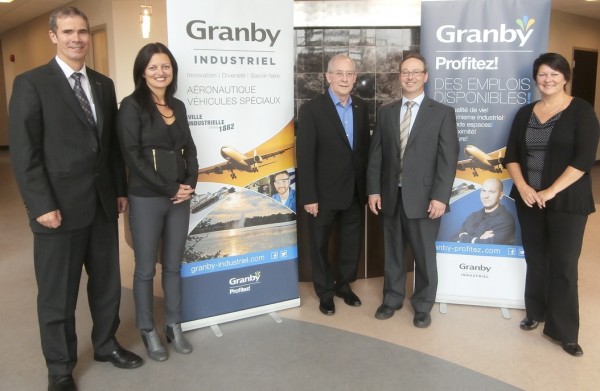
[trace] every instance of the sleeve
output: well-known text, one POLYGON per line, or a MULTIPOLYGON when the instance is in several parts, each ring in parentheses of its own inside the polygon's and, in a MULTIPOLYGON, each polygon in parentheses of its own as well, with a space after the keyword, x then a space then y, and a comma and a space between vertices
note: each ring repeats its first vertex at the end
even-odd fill
POLYGON ((368 156, 367 173, 367 195, 382 194, 381 184, 382 166, 382 161, 383 157, 382 153, 381 136, 381 119, 382 109, 380 109, 377 115, 373 133, 371 137, 368 156))
POLYGON ((310 204, 318 202, 316 165, 317 163, 317 145, 318 141, 316 120, 311 109, 312 102, 307 102, 300 108, 298 122, 298 129, 296 141, 296 153, 298 182, 301 186, 299 194, 300 198, 299 202, 303 205, 310 204))
POLYGON ((110 94, 109 103, 110 107, 108 108, 110 115, 107 115, 107 118, 110 118, 112 122, 110 125, 111 132, 112 132, 110 140, 110 153, 111 157, 110 159, 111 169, 113 176, 118 197, 127 197, 127 182, 125 164, 119 142, 117 131, 117 113, 118 111, 113 80, 108 79, 110 82, 110 94))
POLYGON ((448 204, 451 194, 452 187, 456 173, 457 159, 458 161, 459 146, 455 110, 448 106, 446 112, 442 120, 438 143, 437 165, 435 173, 436 177, 430 198, 448 204))
POLYGON ((573 158, 569 165, 579 170, 586 172, 590 172, 595 162, 598 144, 600 129, 598 119, 592 106, 583 101, 580 101, 580 108, 575 117, 575 141, 573 158))
POLYGON ((147 130, 142 123, 142 111, 140 106, 131 98, 125 98, 122 102, 118 114, 117 127, 124 160, 132 175, 135 175, 142 183, 146 187, 166 196, 171 197, 175 195, 179 189, 179 183, 166 181, 154 169, 151 163, 144 155, 141 140, 141 133, 147 130))
POLYGON ((187 115, 184 104, 180 102, 183 109, 183 120, 180 119, 180 123, 186 134, 186 143, 183 148, 183 157, 186 163, 186 177, 184 180, 184 184, 188 185, 193 188, 197 187, 198 177, 198 169, 199 167, 197 159, 197 149, 187 121, 187 115))
POLYGON ((13 92, 9 104, 9 122, 8 126, 10 141, 10 154, 15 177, 30 217, 34 219, 49 212, 59 209, 48 178, 43 156, 44 128, 42 113, 42 106, 39 94, 31 81, 26 76, 22 75, 16 78, 13 85, 13 92))

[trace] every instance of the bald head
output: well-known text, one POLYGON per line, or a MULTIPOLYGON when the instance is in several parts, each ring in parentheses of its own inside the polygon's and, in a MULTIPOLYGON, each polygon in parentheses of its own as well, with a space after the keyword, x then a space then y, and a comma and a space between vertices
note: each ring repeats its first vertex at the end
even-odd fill
POLYGON ((503 184, 499 179, 495 178, 489 178, 483 182, 480 192, 480 198, 486 212, 488 213, 494 211, 498 207, 500 200, 503 195, 503 184))

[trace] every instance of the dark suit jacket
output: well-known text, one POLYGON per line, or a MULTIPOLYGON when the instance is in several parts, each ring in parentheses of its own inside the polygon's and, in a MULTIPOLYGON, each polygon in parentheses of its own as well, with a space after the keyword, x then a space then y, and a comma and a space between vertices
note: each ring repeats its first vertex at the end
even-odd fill
POLYGON ((10 154, 15 175, 30 218, 30 224, 33 232, 64 232, 84 227, 92 223, 98 200, 109 219, 118 219, 117 196, 126 196, 126 182, 124 165, 118 144, 115 125, 117 108, 113 81, 88 67, 86 72, 89 79, 97 116, 97 132, 86 120, 69 83, 55 59, 47 64, 20 75, 15 79, 9 107, 9 122, 10 154), (36 222, 36 218, 57 209, 61 210, 62 224, 58 229, 48 229, 36 222))
MULTIPOLYGON (((430 200, 434 199, 448 204, 455 175, 459 148, 455 114, 454 109, 425 97, 419 109, 409 136, 403 158, 404 166, 402 170, 402 192, 404 209, 409 218, 426 218, 430 200)), ((399 139, 401 101, 396 101, 379 109, 370 147, 369 158, 367 190, 368 194, 379 194, 382 198, 382 213, 390 216, 394 214, 398 193, 398 180, 400 172, 399 139)))
MULTIPOLYGON (((581 98, 573 98, 572 102, 563 112, 554 127, 549 140, 542 175, 542 187, 546 189, 570 166, 585 172, 581 178, 558 194, 546 204, 548 208, 558 211, 586 215, 595 211, 591 181, 589 173, 595 161, 599 137, 600 129, 597 117, 592 106, 581 98)), ((506 155, 502 164, 519 163, 523 176, 527 181, 527 149, 525 137, 528 124, 535 102, 521 108, 515 116, 507 144, 506 155)), ((514 185, 509 195, 513 198, 521 198, 517 189, 514 185)))
POLYGON ((356 189, 361 203, 366 204, 366 168, 369 144, 368 108, 365 102, 359 98, 352 96, 353 108, 354 146, 351 148, 340 119, 329 93, 325 92, 306 103, 300 108, 297 133, 296 148, 298 184, 298 205, 319 203, 319 208, 330 210, 344 210, 350 206, 356 189))
POLYGON ((169 103, 174 112, 178 127, 170 130, 164 121, 159 111, 153 106, 151 112, 145 111, 131 94, 122 101, 118 115, 118 131, 124 158, 129 169, 129 193, 138 196, 165 196, 172 197, 177 193, 180 184, 187 184, 193 188, 197 186, 198 167, 196 147, 188 124, 186 111, 184 103, 176 99, 169 103), (164 171, 161 165, 174 164, 177 172, 175 177, 164 171), (171 162, 166 159, 172 158, 171 162))

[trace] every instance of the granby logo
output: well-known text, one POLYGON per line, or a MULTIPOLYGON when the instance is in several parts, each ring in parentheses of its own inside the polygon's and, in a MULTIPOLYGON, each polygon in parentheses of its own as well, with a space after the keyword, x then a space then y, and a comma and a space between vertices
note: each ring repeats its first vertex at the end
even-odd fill
POLYGON ((523 47, 534 32, 533 26, 536 20, 525 15, 521 19, 516 19, 516 23, 520 29, 507 28, 506 24, 500 24, 499 28, 481 29, 459 29, 454 25, 443 25, 438 28, 436 34, 436 38, 443 43, 485 43, 489 42, 498 43, 512 43, 516 41, 519 43, 519 47, 523 47))
POLYGON ((193 39, 202 40, 238 41, 243 41, 262 42, 267 41, 272 48, 281 32, 281 30, 273 31, 267 28, 263 28, 257 27, 256 23, 252 22, 249 27, 214 26, 206 24, 205 20, 192 20, 187 23, 186 28, 187 35, 193 39))

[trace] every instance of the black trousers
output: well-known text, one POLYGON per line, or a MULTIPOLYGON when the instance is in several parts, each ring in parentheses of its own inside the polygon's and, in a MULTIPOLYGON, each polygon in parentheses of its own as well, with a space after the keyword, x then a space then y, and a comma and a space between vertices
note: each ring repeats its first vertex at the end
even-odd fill
POLYGON ((521 229, 527 267, 525 291, 525 304, 528 318, 545 322, 544 334, 557 341, 568 343, 578 341, 579 321, 578 280, 578 262, 582 246, 584 232, 588 216, 555 211, 550 209, 529 208, 518 198, 516 204, 521 229))
POLYGON ((320 207, 317 216, 308 215, 308 223, 313 284, 317 296, 321 299, 332 299, 336 290, 342 292, 348 289, 351 282, 355 281, 363 242, 364 220, 364 206, 359 202, 359 198, 355 195, 351 205, 343 210, 327 210, 320 207), (328 258, 329 242, 334 225, 339 218, 339 235, 337 269, 337 273, 334 272, 328 258))
POLYGON ((410 244, 415 260, 415 288, 411 300, 411 304, 415 312, 430 312, 434 304, 437 291, 438 280, 435 243, 440 228, 440 219, 420 218, 407 218, 403 205, 401 187, 399 190, 395 210, 392 216, 383 215, 384 247, 384 304, 394 307, 401 306, 405 297, 405 290, 407 270, 407 260, 405 254, 406 246, 410 244))
POLYGON ((75 231, 45 234, 34 232, 34 264, 38 290, 37 305, 42 347, 49 373, 53 375, 70 374, 77 362, 77 338, 75 324, 75 313, 82 271, 84 267, 88 275, 87 293, 90 310, 93 322, 92 337, 94 352, 100 355, 109 354, 114 348, 114 336, 119 324, 119 312, 121 289, 118 242, 118 229, 116 220, 108 220, 103 211, 97 210, 93 223, 89 226, 75 231))

